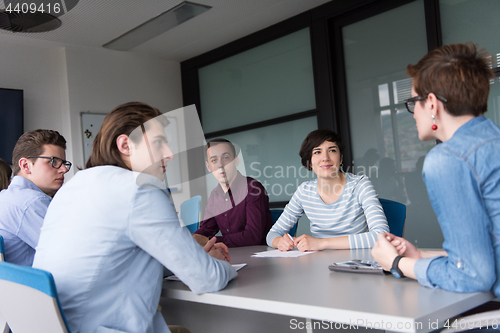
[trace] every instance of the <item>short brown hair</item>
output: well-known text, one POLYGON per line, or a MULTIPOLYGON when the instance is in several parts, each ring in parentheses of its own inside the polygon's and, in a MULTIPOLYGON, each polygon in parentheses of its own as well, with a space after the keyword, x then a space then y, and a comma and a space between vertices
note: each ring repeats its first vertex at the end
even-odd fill
POLYGON ((18 140, 14 148, 12 161, 13 165, 13 174, 16 175, 20 172, 19 160, 28 156, 39 156, 43 153, 44 145, 53 145, 58 146, 66 150, 66 141, 60 133, 56 131, 44 129, 38 129, 36 130, 24 133, 18 140))
POLYGON ((0 191, 7 188, 10 182, 11 174, 12 176, 12 171, 9 165, 4 160, 0 158, 0 191))
POLYGON ((301 146, 299 154, 301 158, 301 163, 306 169, 310 171, 312 170, 311 163, 312 153, 313 149, 321 145, 323 142, 328 141, 337 144, 341 156, 343 156, 345 146, 340 136, 336 133, 330 130, 326 129, 319 129, 309 133, 303 142, 301 146))
POLYGON ((487 104, 490 87, 490 80, 494 75, 490 67, 489 55, 483 50, 478 51, 476 46, 470 42, 466 44, 457 44, 445 45, 431 51, 416 64, 407 66, 407 72, 413 79, 413 85, 416 92, 420 97, 425 97, 430 93, 444 97, 447 101, 444 105, 449 114, 456 116, 465 115, 479 116, 487 111, 487 104))
MULTIPOLYGON (((130 169, 123 161, 119 150, 116 143, 116 139, 123 134, 130 136, 133 130, 141 126, 149 120, 161 115, 161 113, 158 109, 141 102, 130 102, 118 106, 108 113, 104 119, 100 129, 94 140, 92 148, 91 154, 86 164, 86 169, 97 166, 110 165, 121 167, 125 169, 130 169)), ((142 137, 129 137, 134 142, 140 141, 142 137)))
POLYGON ((238 148, 238 152, 234 145, 228 140, 223 138, 217 138, 209 141, 205 146, 205 159, 208 163, 208 155, 207 157, 208 149, 211 147, 215 146, 219 144, 227 144, 230 146, 231 150, 233 153, 233 157, 235 157, 238 155, 239 151, 239 149, 238 148))

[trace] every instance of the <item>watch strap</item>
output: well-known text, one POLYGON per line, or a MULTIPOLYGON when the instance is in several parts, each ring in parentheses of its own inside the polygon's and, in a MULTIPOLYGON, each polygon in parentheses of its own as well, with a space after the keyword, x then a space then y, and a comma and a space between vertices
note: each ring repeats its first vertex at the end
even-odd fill
POLYGON ((399 262, 403 256, 397 256, 394 260, 392 265, 391 272, 393 275, 399 278, 401 278, 405 277, 405 276, 398 266, 399 264, 399 262))

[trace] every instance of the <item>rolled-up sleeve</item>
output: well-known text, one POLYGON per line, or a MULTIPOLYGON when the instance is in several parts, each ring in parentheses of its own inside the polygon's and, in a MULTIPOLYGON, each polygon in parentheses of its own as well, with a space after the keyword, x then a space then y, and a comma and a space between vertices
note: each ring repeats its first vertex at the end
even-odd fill
POLYGON ((207 254, 204 250, 193 238, 187 228, 181 226, 176 214, 174 204, 168 199, 168 194, 161 190, 154 190, 141 188, 133 198, 129 228, 129 232, 131 240, 170 270, 195 293, 213 292, 224 288, 229 281, 237 276, 235 269, 227 262, 216 259, 207 254))
POLYGON ((496 280, 495 261, 490 231, 492 228, 491 221, 484 206, 481 191, 481 181, 471 165, 460 156, 444 149, 439 149, 429 153, 425 161, 423 174, 431 203, 439 221, 445 240, 443 247, 449 256, 418 260, 414 270, 419 282, 427 286, 436 287, 457 292, 473 292, 490 290, 496 280))

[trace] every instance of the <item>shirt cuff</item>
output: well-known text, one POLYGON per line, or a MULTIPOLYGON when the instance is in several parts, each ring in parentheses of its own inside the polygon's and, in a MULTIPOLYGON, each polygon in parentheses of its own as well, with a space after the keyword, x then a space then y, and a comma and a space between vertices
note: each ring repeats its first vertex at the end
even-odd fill
POLYGON ((279 237, 283 237, 285 235, 279 235, 279 233, 275 232, 271 233, 267 233, 269 234, 266 236, 266 242, 269 247, 272 247, 272 243, 275 238, 279 237))
POLYGON ((418 282, 423 286, 430 288, 437 288, 437 286, 432 284, 428 277, 427 273, 430 263, 435 260, 443 257, 444 256, 439 256, 437 257, 425 258, 417 260, 414 266, 414 272, 418 282))

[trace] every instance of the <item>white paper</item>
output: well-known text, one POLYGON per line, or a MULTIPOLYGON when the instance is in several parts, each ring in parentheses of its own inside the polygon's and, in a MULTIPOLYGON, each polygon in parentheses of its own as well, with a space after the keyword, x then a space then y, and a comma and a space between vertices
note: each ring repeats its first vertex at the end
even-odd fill
MULTIPOLYGON (((247 265, 247 263, 244 263, 240 264, 233 264, 232 267, 235 268, 236 271, 238 271, 247 265)), ((164 278, 165 280, 174 281, 180 281, 180 279, 174 275, 172 275, 164 278)))
POLYGON ((289 257, 298 257, 306 255, 317 252, 317 251, 300 252, 298 249, 294 249, 289 251, 283 252, 279 250, 275 250, 259 252, 255 253, 252 257, 278 257, 282 258, 289 257))

